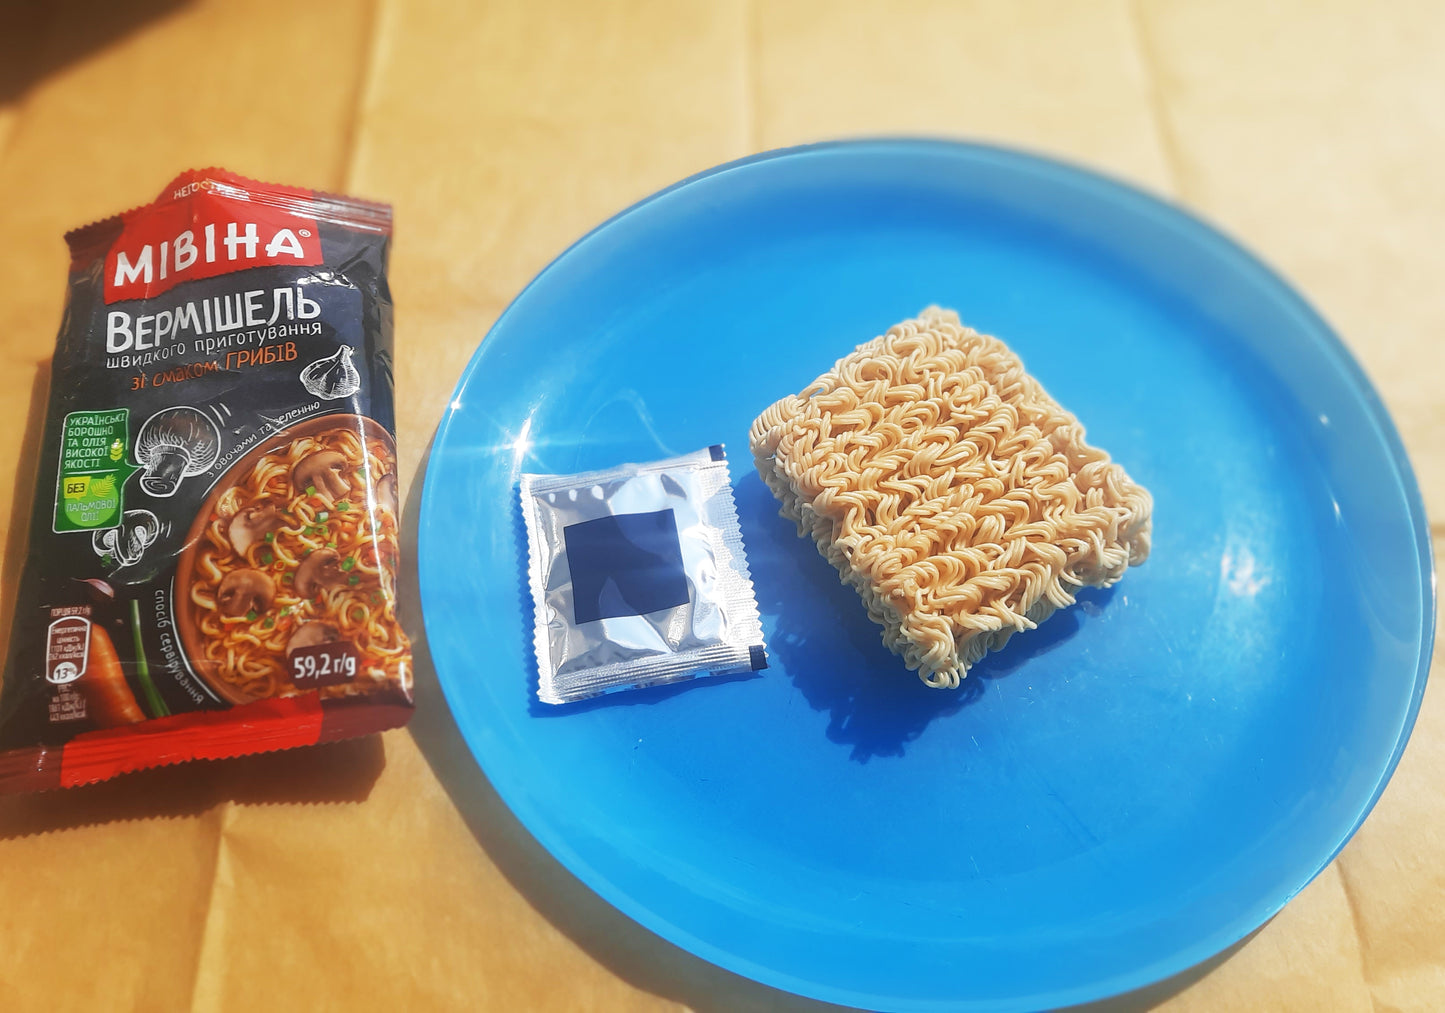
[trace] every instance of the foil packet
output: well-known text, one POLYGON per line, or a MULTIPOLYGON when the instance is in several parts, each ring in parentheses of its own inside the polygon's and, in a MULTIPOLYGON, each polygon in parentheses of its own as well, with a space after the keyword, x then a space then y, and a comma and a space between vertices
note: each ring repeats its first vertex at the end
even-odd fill
POLYGON ((717 445, 678 458, 570 475, 521 475, 520 497, 528 545, 528 583, 535 610, 534 642, 539 673, 538 700, 559 705, 615 691, 766 668, 767 660, 759 613, 744 549, 723 446, 717 445))

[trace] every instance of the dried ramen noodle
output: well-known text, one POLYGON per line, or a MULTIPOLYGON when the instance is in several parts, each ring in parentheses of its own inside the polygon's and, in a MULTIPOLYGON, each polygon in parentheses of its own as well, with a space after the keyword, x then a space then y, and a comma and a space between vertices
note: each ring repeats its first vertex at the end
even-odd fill
POLYGON ((975 661, 1073 601, 1079 586, 1108 586, 1149 555, 1152 498, 1101 450, 1087 444, 1079 421, 1050 397, 1002 341, 962 326, 956 313, 932 307, 853 351, 806 388, 771 405, 753 423, 749 437, 758 471, 791 517, 863 599, 871 619, 883 626, 883 642, 931 687, 954 688, 975 661))

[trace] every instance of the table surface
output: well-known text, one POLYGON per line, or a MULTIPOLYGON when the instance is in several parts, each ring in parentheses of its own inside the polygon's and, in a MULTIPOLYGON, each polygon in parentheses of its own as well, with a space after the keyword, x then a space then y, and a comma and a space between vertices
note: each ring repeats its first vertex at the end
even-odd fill
MULTIPOLYGON (((1445 515, 1445 288, 1437 277, 1444 231, 1445 9, 1434 3, 1281 2, 825 2, 424 3, 383 0, 323 4, 75 0, 10 8, 0 38, 0 460, 4 623, 13 606, 36 467, 35 441, 64 294, 66 229, 149 200, 181 168, 218 165, 255 177, 388 200, 396 207, 397 425, 409 543, 414 545, 420 468, 461 367, 512 296, 570 241, 627 204, 694 171, 760 150, 833 137, 920 132, 1012 144, 1096 167, 1188 206, 1241 239, 1291 279, 1338 329, 1394 413, 1433 517, 1445 515)), ((645 932, 589 893, 533 842, 488 787, 454 727, 428 661, 413 588, 404 612, 418 648, 418 711, 408 729, 316 749, 152 771, 81 790, 0 799, 0 991, 7 1009, 491 1008, 635 1010, 820 1008, 722 972, 645 932)), ((1379 806, 1341 856, 1270 923, 1225 957, 1107 1008, 1441 1009, 1445 1001, 1445 814, 1435 793, 1445 771, 1445 702, 1427 692, 1412 741, 1379 806)))

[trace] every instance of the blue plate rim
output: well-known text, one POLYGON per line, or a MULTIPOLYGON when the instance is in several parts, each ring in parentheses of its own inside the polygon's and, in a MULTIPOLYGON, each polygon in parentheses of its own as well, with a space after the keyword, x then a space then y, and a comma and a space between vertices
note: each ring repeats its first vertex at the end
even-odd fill
MULTIPOLYGON (((1437 582, 1429 525, 1416 476, 1397 429, 1372 382, 1339 335, 1289 281, 1227 232, 1167 198, 1104 171, 1020 147, 941 137, 885 135, 809 143, 768 150, 719 164, 656 191, 602 221, 566 247, 522 288, 489 328, 458 379, 431 444, 419 508, 417 558, 423 625, 431 632, 426 613, 430 565, 423 544, 439 477, 430 459, 445 446, 458 401, 488 357, 488 338, 504 328, 517 306, 564 261, 625 218, 683 188, 763 162, 834 152, 902 155, 923 151, 986 162, 1092 192, 1130 211, 1162 221, 1186 237, 1240 263, 1244 271, 1297 313, 1310 340, 1342 373, 1389 452, 1415 537, 1422 606, 1414 689, 1391 756, 1357 817, 1321 862, 1296 884, 1286 884, 1224 928, 1166 958, 1103 981, 1043 995, 1019 996, 1013 1007, 987 1003, 989 1009, 1057 1008, 1117 996, 1163 981, 1223 952, 1265 924, 1328 867, 1369 816, 1395 772, 1414 727, 1428 679, 1436 630, 1437 582)), ((871 995, 798 978, 731 953, 662 918, 613 885, 551 830, 542 814, 524 798, 491 779, 482 758, 484 752, 472 730, 459 720, 458 727, 479 768, 526 830, 579 881, 629 918, 671 943, 718 966, 769 986, 823 1001, 863 1008, 930 1010, 983 1008, 958 995, 918 1001, 871 995)), ((438 664, 436 672, 449 707, 457 690, 438 664)))

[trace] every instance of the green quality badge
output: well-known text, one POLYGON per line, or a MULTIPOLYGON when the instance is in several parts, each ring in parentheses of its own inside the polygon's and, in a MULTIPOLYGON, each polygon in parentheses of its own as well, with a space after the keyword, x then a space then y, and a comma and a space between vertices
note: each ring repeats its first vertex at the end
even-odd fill
POLYGON ((53 528, 56 532, 85 531, 113 527, 120 523, 123 507, 123 489, 126 482, 139 468, 127 462, 129 408, 104 411, 80 411, 67 414, 63 426, 53 528))

